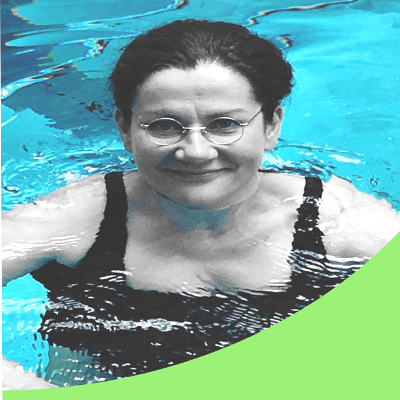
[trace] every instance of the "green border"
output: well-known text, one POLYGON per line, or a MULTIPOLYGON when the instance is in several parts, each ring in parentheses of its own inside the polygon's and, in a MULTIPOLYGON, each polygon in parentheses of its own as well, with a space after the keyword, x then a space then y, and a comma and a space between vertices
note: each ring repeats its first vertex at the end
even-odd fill
POLYGON ((115 395, 150 399, 210 399, 269 398, 273 396, 280 399, 394 399, 399 392, 398 375, 398 361, 400 357, 400 325, 397 318, 399 301, 398 286, 400 279, 400 233, 394 239, 358 272, 325 296, 297 314, 269 329, 237 344, 193 361, 159 371, 115 381, 70 388, 20 391, 3 391, 4 400, 89 399, 105 399, 115 395))

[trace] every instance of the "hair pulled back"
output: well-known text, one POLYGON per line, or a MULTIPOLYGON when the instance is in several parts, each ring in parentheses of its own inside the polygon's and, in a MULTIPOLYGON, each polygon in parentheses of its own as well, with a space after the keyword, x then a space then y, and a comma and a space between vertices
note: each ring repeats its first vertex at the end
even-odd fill
POLYGON ((195 68, 201 64, 215 62, 240 73, 250 82, 256 98, 262 105, 265 118, 270 122, 274 111, 282 99, 291 93, 293 76, 291 66, 284 58, 281 51, 270 42, 252 33, 242 26, 230 23, 195 20, 180 20, 151 30, 135 38, 131 43, 126 46, 113 71, 110 78, 115 104, 122 114, 126 124, 130 124, 132 113, 131 109, 137 90, 147 77, 156 72, 171 68, 190 69, 195 68))

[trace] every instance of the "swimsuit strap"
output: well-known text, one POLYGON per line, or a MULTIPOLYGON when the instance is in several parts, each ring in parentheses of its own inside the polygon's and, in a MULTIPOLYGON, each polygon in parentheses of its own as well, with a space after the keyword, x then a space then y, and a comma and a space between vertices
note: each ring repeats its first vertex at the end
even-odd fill
POLYGON ((125 189, 122 172, 113 172, 105 175, 106 192, 107 200, 103 218, 95 241, 84 257, 76 264, 75 268, 68 267, 54 260, 47 263, 31 274, 36 280, 40 282, 53 294, 59 293, 70 284, 83 280, 93 280, 97 276, 107 274, 109 271, 117 269, 124 269, 124 258, 127 240, 126 216, 127 208, 127 202, 125 189))
POLYGON ((323 234, 318 227, 319 211, 319 204, 323 190, 322 182, 320 178, 316 177, 306 177, 305 187, 303 196, 304 200, 300 207, 298 209, 298 218, 294 226, 295 231, 292 244, 293 251, 298 250, 304 250, 313 252, 322 255, 326 255, 326 251, 322 240, 323 234))
POLYGON ((112 253, 113 257, 112 264, 123 263, 127 241, 127 229, 126 225, 127 217, 127 203, 126 192, 122 172, 112 172, 105 175, 106 192, 107 200, 103 219, 100 226, 96 239, 94 243, 85 256, 78 264, 87 263, 88 259, 102 261, 105 255, 112 253))
MULTIPOLYGON (((306 177, 303 196, 304 200, 301 206, 297 209, 298 213, 298 218, 294 226, 294 231, 292 246, 292 253, 298 251, 306 250, 324 256, 326 255, 326 250, 322 241, 323 233, 318 227, 319 211, 319 204, 323 191, 323 187, 321 179, 318 177, 306 177)), ((272 170, 265 170, 259 169, 258 171, 262 173, 268 173, 275 172, 272 170)))

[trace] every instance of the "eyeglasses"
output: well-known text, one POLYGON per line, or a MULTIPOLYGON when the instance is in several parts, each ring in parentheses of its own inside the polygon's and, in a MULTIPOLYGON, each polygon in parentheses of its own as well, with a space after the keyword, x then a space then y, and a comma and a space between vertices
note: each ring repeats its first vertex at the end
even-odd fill
POLYGON ((185 127, 178 121, 172 118, 160 118, 153 121, 148 124, 144 124, 140 123, 140 126, 146 130, 147 137, 154 143, 163 146, 176 144, 183 139, 190 130, 200 130, 203 136, 209 141, 215 144, 224 145, 231 144, 241 139, 244 132, 244 127, 248 126, 261 112, 263 108, 261 108, 248 122, 242 123, 230 117, 220 117, 214 120, 205 127, 185 127))

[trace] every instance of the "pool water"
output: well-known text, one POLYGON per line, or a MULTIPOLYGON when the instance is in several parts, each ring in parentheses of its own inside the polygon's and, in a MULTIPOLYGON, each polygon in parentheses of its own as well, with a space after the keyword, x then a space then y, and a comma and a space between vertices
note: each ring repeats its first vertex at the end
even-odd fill
MULTIPOLYGON (((301 171, 327 179, 332 173, 348 180, 360 190, 388 200, 396 209, 400 211, 400 161, 400 127, 396 119, 400 108, 399 53, 400 3, 395 0, 360 0, 319 3, 305 0, 265 1, 212 1, 208 0, 133 2, 67 0, 56 4, 50 0, 21 1, 2 3, 3 66, 2 71, 2 211, 10 210, 17 204, 27 203, 64 185, 68 182, 91 174, 136 168, 130 156, 124 149, 113 121, 113 103, 107 80, 121 48, 132 40, 138 33, 169 21, 190 18, 228 21, 244 25, 261 36, 268 38, 285 51, 294 68, 296 83, 293 95, 285 103, 285 116, 281 137, 275 150, 265 155, 263 167, 297 173, 301 171)), ((50 345, 36 333, 48 300, 45 288, 28 275, 8 284, 3 291, 3 351, 7 358, 15 360, 42 376, 49 362, 50 345)))

